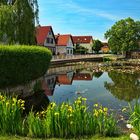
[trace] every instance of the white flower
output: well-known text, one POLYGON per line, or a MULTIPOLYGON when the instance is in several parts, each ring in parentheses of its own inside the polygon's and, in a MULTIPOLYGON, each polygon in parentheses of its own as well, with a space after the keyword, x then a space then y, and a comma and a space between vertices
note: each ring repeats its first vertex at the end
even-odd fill
POLYGON ((132 129, 134 127, 130 124, 126 124, 126 127, 130 129, 132 129))
POLYGON ((139 140, 139 138, 136 134, 132 133, 130 135, 130 139, 133 140, 139 140))

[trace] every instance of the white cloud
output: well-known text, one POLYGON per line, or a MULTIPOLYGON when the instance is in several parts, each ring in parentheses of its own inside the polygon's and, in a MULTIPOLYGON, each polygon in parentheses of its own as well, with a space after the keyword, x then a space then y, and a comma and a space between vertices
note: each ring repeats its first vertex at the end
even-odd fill
POLYGON ((52 1, 43 2, 44 6, 45 4, 49 4, 50 6, 52 5, 54 5, 59 8, 57 10, 61 11, 65 11, 67 13, 76 13, 81 15, 94 16, 94 15, 97 16, 113 21, 116 21, 122 18, 122 17, 117 16, 102 10, 98 9, 91 9, 83 7, 79 4, 76 3, 71 0, 69 0, 67 3, 66 0, 50 0, 52 1))

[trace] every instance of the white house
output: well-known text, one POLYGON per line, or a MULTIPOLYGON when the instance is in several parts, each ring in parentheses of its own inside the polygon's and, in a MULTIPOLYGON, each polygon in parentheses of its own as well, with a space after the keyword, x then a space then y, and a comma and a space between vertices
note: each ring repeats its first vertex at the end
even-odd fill
POLYGON ((56 50, 55 45, 56 45, 55 38, 53 30, 51 26, 38 26, 36 29, 36 37, 37 45, 42 46, 44 46, 48 48, 52 51, 53 54, 56 54, 56 50))
POLYGON ((72 36, 68 34, 64 35, 61 35, 59 34, 55 36, 56 42, 56 54, 71 55, 73 54, 73 50, 74 44, 72 38, 72 36))

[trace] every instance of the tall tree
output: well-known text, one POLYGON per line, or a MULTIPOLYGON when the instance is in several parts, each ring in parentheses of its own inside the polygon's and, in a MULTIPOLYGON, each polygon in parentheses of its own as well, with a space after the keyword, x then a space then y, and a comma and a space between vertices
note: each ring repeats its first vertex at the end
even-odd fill
POLYGON ((1 0, 3 1, 1 5, 0 6, 0 30, 0 35, 2 36, 0 39, 1 42, 3 42, 3 38, 6 38, 6 43, 10 44, 12 43, 27 44, 32 45, 30 44, 35 44, 35 24, 39 24, 38 15, 38 5, 37 0, 1 0), (7 31, 3 30, 1 30, 2 29, 7 29, 7 31), (8 11, 5 10, 7 7, 8 11), (10 33, 8 32, 12 32, 12 34, 10 33), (6 15, 8 16, 5 16, 6 15))
POLYGON ((93 46, 92 48, 96 53, 100 53, 98 52, 100 51, 102 46, 103 46, 102 42, 99 40, 94 40, 93 46))
POLYGON ((110 47, 113 52, 118 52, 116 53, 124 52, 137 49, 138 47, 138 42, 140 39, 140 22, 138 21, 134 21, 133 19, 129 18, 125 19, 124 19, 117 22, 111 27, 112 28, 108 30, 105 34, 106 39, 108 39, 108 42, 110 47))

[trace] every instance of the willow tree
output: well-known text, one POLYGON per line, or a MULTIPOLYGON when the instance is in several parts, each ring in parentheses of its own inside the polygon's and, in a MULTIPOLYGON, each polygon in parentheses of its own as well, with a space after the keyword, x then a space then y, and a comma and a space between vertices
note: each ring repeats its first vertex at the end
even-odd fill
POLYGON ((9 44, 17 43, 20 44, 29 44, 27 45, 35 44, 35 24, 39 24, 38 17, 38 5, 37 0, 2 0, 0 7, 0 34, 1 36, 0 41, 9 44), (7 9, 9 10, 4 10, 7 9), (5 40, 7 41, 4 41, 5 40))

